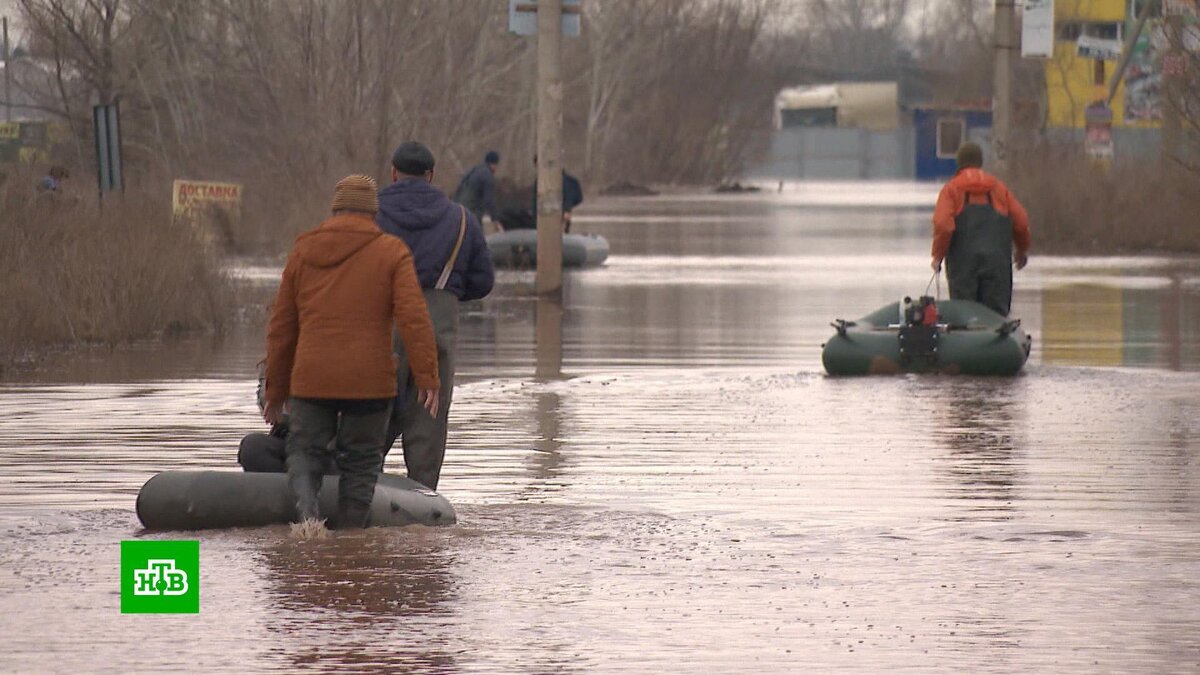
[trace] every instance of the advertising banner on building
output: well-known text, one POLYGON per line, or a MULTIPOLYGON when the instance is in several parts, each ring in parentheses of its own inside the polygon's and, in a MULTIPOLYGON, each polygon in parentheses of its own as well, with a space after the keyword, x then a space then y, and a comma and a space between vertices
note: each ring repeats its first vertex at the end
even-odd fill
POLYGON ((1085 35, 1081 35, 1077 41, 1077 55, 1083 58, 1117 61, 1120 57, 1122 46, 1121 40, 1101 38, 1085 35))
POLYGON ((1159 21, 1152 21, 1141 34, 1133 46, 1124 79, 1124 121, 1128 124, 1151 124, 1159 122, 1162 118, 1161 96, 1162 92, 1162 73, 1160 67, 1160 60, 1166 44, 1165 35, 1159 21))
POLYGON ((1051 58, 1053 54, 1055 32, 1054 25, 1054 0, 1025 0, 1022 24, 1021 47, 1022 58, 1042 59, 1051 58))
POLYGON ((240 224, 243 185, 235 183, 187 180, 177 179, 173 183, 172 206, 175 222, 188 224, 196 228, 202 238, 209 244, 219 241, 228 242, 240 224))

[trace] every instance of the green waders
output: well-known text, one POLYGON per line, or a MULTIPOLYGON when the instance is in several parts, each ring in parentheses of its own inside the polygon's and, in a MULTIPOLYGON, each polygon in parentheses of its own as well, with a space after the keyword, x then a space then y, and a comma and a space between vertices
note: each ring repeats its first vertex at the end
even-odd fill
POLYGON ((296 504, 298 520, 320 518, 318 495, 323 477, 330 462, 335 459, 340 472, 338 510, 335 526, 341 528, 366 526, 377 480, 383 464, 383 451, 393 399, 347 400, 291 398, 290 403, 289 431, 286 441, 288 483, 296 504))
POLYGON ((955 220, 955 231, 952 237, 945 263, 951 299, 975 301, 988 307, 1006 317, 1010 311, 1012 291, 1012 221, 992 207, 990 194, 987 204, 966 204, 955 220))
POLYGON ((458 299, 453 293, 443 290, 425 290, 424 295, 434 328, 438 353, 440 388, 438 416, 434 419, 417 401, 417 390, 403 344, 396 339, 396 351, 399 361, 397 371, 398 385, 404 399, 404 405, 395 405, 388 429, 388 449, 399 438, 402 444, 408 477, 436 491, 445 454, 449 413, 454 385, 455 359, 458 325, 458 299))

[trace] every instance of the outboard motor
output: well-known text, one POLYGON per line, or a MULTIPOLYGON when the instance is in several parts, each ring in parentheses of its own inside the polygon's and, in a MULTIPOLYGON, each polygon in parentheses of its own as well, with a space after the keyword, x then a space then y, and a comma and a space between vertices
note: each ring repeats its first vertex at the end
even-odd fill
POLYGON ((937 304, 932 296, 922 296, 915 302, 909 297, 905 297, 903 303, 904 323, 900 326, 898 335, 901 363, 906 366, 915 362, 919 365, 931 368, 936 364, 939 339, 937 304))

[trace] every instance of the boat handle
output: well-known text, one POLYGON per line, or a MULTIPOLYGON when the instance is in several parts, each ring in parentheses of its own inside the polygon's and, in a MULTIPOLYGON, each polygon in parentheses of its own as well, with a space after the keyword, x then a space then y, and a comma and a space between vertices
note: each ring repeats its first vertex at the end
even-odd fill
POLYGON ((855 325, 855 322, 848 322, 842 319, 838 319, 833 322, 830 325, 836 329, 838 334, 842 337, 847 337, 847 327, 855 325))
POLYGON ((1021 319, 1013 319, 1004 322, 995 330, 999 335, 1004 336, 1013 333, 1021 324, 1021 319))

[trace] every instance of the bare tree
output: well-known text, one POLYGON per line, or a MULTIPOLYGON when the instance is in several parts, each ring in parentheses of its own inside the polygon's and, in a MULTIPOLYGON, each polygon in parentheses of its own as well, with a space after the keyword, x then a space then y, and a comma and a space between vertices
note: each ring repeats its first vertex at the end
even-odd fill
MULTIPOLYGON (((460 0, 82 0, 19 0, 38 56, 55 64, 54 77, 40 87, 44 105, 72 123, 80 149, 89 147, 88 109, 97 102, 121 101, 128 178, 165 184, 173 177, 227 179, 247 183, 250 238, 271 238, 306 225, 332 179, 351 170, 385 174, 390 149, 401 139, 418 138, 434 147, 439 157, 438 181, 445 188, 452 187, 460 171, 492 147, 513 158, 532 154, 535 105, 533 43, 507 32, 504 4, 460 0)), ((770 101, 779 85, 776 69, 764 57, 764 26, 780 0, 617 0, 588 4, 583 37, 564 43, 567 62, 566 152, 585 178, 601 182, 617 175, 655 182, 707 182, 733 174, 746 158, 751 139, 769 124, 770 101)), ((532 167, 518 161, 504 167, 518 178, 531 178, 532 167)))

